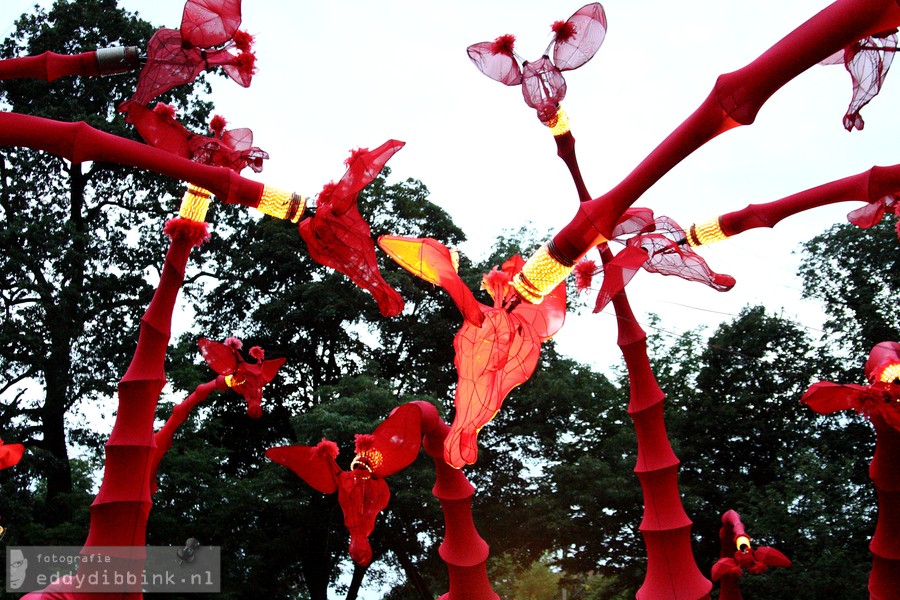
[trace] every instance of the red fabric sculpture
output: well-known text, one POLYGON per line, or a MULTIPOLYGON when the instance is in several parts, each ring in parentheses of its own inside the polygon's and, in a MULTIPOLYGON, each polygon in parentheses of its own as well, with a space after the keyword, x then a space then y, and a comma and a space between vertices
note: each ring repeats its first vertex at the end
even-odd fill
POLYGON ((38 55, 12 58, 0 60, 0 80, 27 78, 51 81, 66 76, 106 76, 135 70, 141 67, 138 47, 113 47, 71 55, 63 55, 48 51, 38 55))
POLYGON ((854 129, 863 130, 864 122, 860 115, 860 110, 878 94, 890 67, 894 54, 897 50, 897 31, 895 30, 879 32, 858 41, 821 62, 826 65, 842 64, 850 74, 853 86, 853 96, 848 109, 843 118, 843 125, 849 132, 854 129))
MULTIPOLYGON (((691 521, 684 510, 678 488, 677 479, 679 461, 670 444, 664 422, 664 394, 657 383, 648 358, 646 334, 640 326, 632 310, 624 289, 620 289, 612 298, 618 324, 618 344, 624 357, 629 377, 630 397, 628 412, 633 421, 637 437, 638 453, 635 471, 642 487, 644 508, 640 530, 647 547, 647 570, 644 581, 636 596, 637 600, 678 600, 707 598, 712 585, 699 571, 691 549, 691 521)), ((601 256, 605 267, 614 259, 609 247, 602 247, 601 256)))
POLYGON ((494 305, 490 307, 479 303, 456 272, 452 255, 446 247, 431 238, 416 239, 382 235, 378 244, 402 267, 421 278, 445 288, 463 315, 465 323, 454 338, 455 364, 459 376, 455 396, 456 413, 445 443, 444 457, 449 465, 459 468, 477 461, 477 435, 481 428, 495 417, 509 391, 527 380, 533 373, 538 361, 542 341, 553 336, 563 324, 566 302, 565 286, 561 284, 538 305, 523 303, 513 305, 508 303, 515 294, 510 286, 513 276, 521 270, 523 260, 516 256, 484 276, 482 287, 493 297, 494 305))
POLYGON ((202 338, 198 341, 201 352, 211 369, 222 375, 227 386, 242 396, 247 404, 247 415, 255 419, 261 417, 262 388, 273 379, 286 359, 264 360, 264 349, 257 346, 252 347, 249 351, 250 356, 255 359, 254 363, 245 362, 240 352, 242 345, 238 338, 229 338, 222 343, 202 338))
POLYGON ((253 37, 238 29, 241 22, 241 0, 188 0, 185 5, 179 30, 161 28, 153 35, 148 44, 146 64, 141 72, 134 96, 119 107, 120 111, 128 113, 133 104, 146 106, 153 98, 175 87, 192 81, 205 70, 221 66, 231 78, 243 87, 249 86, 255 69, 255 56, 251 50, 253 37))
POLYGON ((580 67, 592 58, 604 40, 607 27, 605 12, 599 2, 583 6, 566 21, 556 21, 551 27, 554 37, 538 61, 525 61, 514 52, 515 37, 508 34, 499 37, 492 42, 483 42, 471 45, 467 50, 468 56, 481 72, 493 79, 508 86, 521 85, 525 103, 537 111, 539 119, 546 124, 555 119, 559 105, 566 95, 566 84, 562 72, 580 67))
POLYGON ((722 526, 720 530, 721 550, 720 558, 712 568, 712 580, 720 583, 719 600, 743 600, 737 580, 743 575, 744 568, 752 574, 759 574, 767 571, 769 567, 789 567, 792 563, 784 554, 773 548, 762 546, 752 548, 750 538, 747 534, 738 514, 731 509, 722 514, 722 526))
POLYGON ((1 438, 0 441, 0 470, 15 466, 21 459, 25 451, 24 445, 20 444, 5 444, 1 438))
POLYGON ((551 255, 562 265, 570 268, 594 246, 612 238, 612 232, 626 210, 651 186, 688 155, 714 137, 737 126, 751 124, 767 99, 801 72, 861 39, 897 27, 900 22, 900 7, 895 0, 838 0, 804 23, 744 68, 719 76, 711 93, 698 109, 658 146, 620 183, 604 195, 581 203, 575 216, 549 243, 551 255))
MULTIPOLYGON (((809 209, 839 202, 852 201, 862 201, 868 204, 849 212, 848 221, 862 228, 868 228, 880 222, 886 213, 897 216, 900 205, 896 197, 900 190, 900 164, 886 167, 873 166, 870 170, 827 183, 768 203, 751 204, 740 210, 726 213, 707 223, 691 225, 687 234, 687 242, 694 246, 712 243, 751 229, 761 227, 773 227, 783 219, 809 209)), ((900 237, 900 221, 897 226, 900 237)))
POLYGON ((443 460, 443 447, 449 428, 441 419, 434 405, 418 401, 400 406, 371 434, 356 436, 356 453, 349 471, 343 471, 335 461, 338 451, 336 443, 324 440, 315 446, 280 446, 265 451, 268 458, 289 468, 315 489, 326 494, 337 492, 350 536, 350 556, 357 564, 368 565, 373 557, 368 537, 373 530, 376 517, 387 505, 390 493, 384 478, 403 469, 415 460, 420 444, 435 461, 436 481, 432 492, 440 501, 445 519, 445 538, 438 551, 449 568, 450 590, 438 600, 498 600, 487 578, 486 562, 489 552, 488 546, 475 530, 471 512, 472 497, 475 490, 460 470, 450 468, 443 460))
POLYGON ((868 585, 871 598, 896 598, 900 585, 900 471, 896 468, 900 459, 900 345, 896 342, 881 342, 873 348, 865 365, 865 373, 869 385, 845 384, 822 382, 813 384, 800 400, 821 415, 843 410, 853 410, 869 419, 874 427, 876 435, 876 450, 868 471, 878 496, 878 518, 875 532, 870 543, 873 562, 868 585))
POLYGON ((613 232, 613 241, 624 243, 624 247, 609 264, 599 265, 591 259, 583 258, 575 265, 576 287, 580 292, 589 289, 596 274, 603 273, 603 281, 595 304, 594 313, 602 311, 617 292, 623 289, 640 268, 664 275, 672 275, 688 280, 702 283, 718 291, 729 291, 736 283, 730 275, 717 274, 710 269, 704 259, 695 253, 685 242, 685 232, 670 218, 663 216, 655 218, 649 209, 627 209, 625 216, 613 232), (629 239, 623 239, 627 234, 633 234, 629 239))
POLYGON ((299 223, 299 231, 311 255, 317 262, 336 269, 350 277, 357 285, 370 292, 376 300, 382 315, 388 317, 397 315, 402 311, 403 301, 399 294, 385 282, 378 269, 370 228, 359 213, 356 202, 359 192, 375 178, 393 154, 403 147, 404 143, 394 140, 389 140, 374 150, 362 149, 353 152, 346 162, 347 170, 339 182, 327 184, 318 197, 314 216, 299 223))
POLYGON ((417 456, 422 437, 420 411, 413 406, 405 405, 398 408, 370 434, 356 435, 355 454, 349 471, 343 471, 337 464, 338 446, 333 442, 324 440, 314 447, 302 446, 286 446, 271 448, 265 452, 268 458, 289 468, 315 489, 326 494, 338 492, 338 499, 344 514, 345 523, 350 533, 350 554, 355 563, 365 566, 372 561, 372 550, 367 538, 374 529, 376 516, 387 506, 390 495, 385 478, 408 466, 417 456))

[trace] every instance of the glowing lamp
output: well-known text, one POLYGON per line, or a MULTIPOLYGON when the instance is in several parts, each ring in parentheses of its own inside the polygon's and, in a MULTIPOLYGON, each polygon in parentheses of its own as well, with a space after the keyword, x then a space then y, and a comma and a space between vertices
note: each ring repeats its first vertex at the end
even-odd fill
POLYGON ((187 189, 183 197, 179 211, 179 217, 198 222, 205 222, 206 217, 210 202, 211 192, 205 189, 188 183, 187 189))
POLYGON ((891 383, 900 380, 900 363, 894 363, 885 367, 880 376, 880 381, 884 383, 891 383))
POLYGON ((718 218, 713 220, 699 225, 695 224, 691 225, 686 237, 687 241, 691 246, 696 247, 702 245, 706 245, 726 239, 729 236, 723 232, 718 218))
POLYGON ((256 208, 261 212, 270 216, 295 223, 299 221, 305 210, 306 204, 306 199, 295 193, 265 185, 259 204, 256 208))
POLYGON ((569 118, 563 109, 559 106, 554 118, 545 123, 550 129, 553 136, 556 137, 563 135, 569 132, 570 130, 569 118))
POLYGON ((542 302, 543 298, 565 280, 574 267, 574 263, 568 264, 557 257, 558 253, 554 251, 553 241, 542 246, 535 254, 530 257, 521 270, 513 279, 512 285, 521 298, 532 304, 538 304, 542 302))
POLYGON ((864 368, 865 373, 867 378, 870 383, 874 384, 878 382, 885 383, 892 383, 900 379, 900 345, 896 342, 881 342, 873 347, 864 368))
POLYGON ((736 538, 735 543, 737 550, 742 552, 746 552, 751 549, 750 542, 750 537, 743 535, 736 538))

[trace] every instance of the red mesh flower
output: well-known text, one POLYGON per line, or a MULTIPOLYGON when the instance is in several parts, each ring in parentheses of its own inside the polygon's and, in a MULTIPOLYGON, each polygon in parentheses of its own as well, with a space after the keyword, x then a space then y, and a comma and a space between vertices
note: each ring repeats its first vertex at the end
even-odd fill
POLYGON ((249 86, 254 70, 255 58, 250 50, 252 36, 238 30, 241 20, 241 0, 186 0, 180 30, 161 28, 153 35, 148 43, 146 64, 139 77, 136 91, 132 98, 119 107, 119 111, 128 112, 132 102, 145 106, 155 97, 179 85, 191 82, 204 70, 221 65, 230 77, 244 87, 249 86))
POLYGON ((468 56, 480 71, 489 77, 508 86, 521 84, 526 105, 536 109, 542 121, 546 122, 555 115, 559 103, 565 98, 566 86, 562 71, 575 69, 591 59, 604 40, 607 26, 605 13, 600 3, 592 3, 580 8, 566 21, 557 21, 551 26, 554 36, 542 57, 535 61, 524 61, 513 50, 515 37, 509 34, 499 37, 493 41, 474 44, 467 48, 468 56))
POLYGON ((313 259, 324 265, 335 269, 347 275, 353 282, 373 295, 382 314, 389 317, 399 314, 403 307, 403 299, 382 277, 378 267, 370 228, 359 212, 357 206, 357 197, 360 191, 375 178, 393 154, 403 147, 404 143, 394 140, 389 140, 376 149, 353 152, 347 163, 347 170, 339 182, 326 185, 318 197, 314 216, 300 222, 299 231, 313 259))
POLYGON ((448 292, 463 315, 464 323, 454 339, 455 361, 458 377, 455 399, 456 412, 444 445, 444 460, 458 469, 477 460, 477 435, 481 428, 495 417, 506 397, 513 388, 527 381, 537 365, 542 341, 554 335, 562 325, 565 314, 565 285, 561 284, 538 305, 520 303, 510 310, 504 304, 510 296, 510 281, 525 262, 519 257, 515 257, 483 277, 483 287, 492 295, 494 307, 490 307, 480 303, 455 271, 450 250, 431 238, 416 239, 382 235, 378 244, 402 267, 423 279, 441 286, 448 292))

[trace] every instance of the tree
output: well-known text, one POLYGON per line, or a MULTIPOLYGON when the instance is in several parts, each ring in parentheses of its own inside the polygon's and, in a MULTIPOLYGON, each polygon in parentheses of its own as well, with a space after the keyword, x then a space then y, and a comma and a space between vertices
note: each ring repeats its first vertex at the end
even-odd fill
MULTIPOLYGON (((72 513, 63 498, 74 490, 67 444, 88 437, 80 425, 67 432, 67 422, 81 404, 92 403, 110 395, 134 345, 137 322, 153 290, 143 274, 160 263, 165 245, 161 224, 171 209, 171 198, 182 195, 178 182, 112 164, 74 164, 49 154, 18 148, 5 148, 0 161, 0 247, 4 319, 0 326, 0 390, 5 398, 0 421, 15 428, 15 438, 31 447, 30 458, 20 473, 46 479, 46 497, 53 520, 64 522, 72 513)), ((81 0, 77 2, 58 2, 48 11, 40 8, 16 21, 16 31, 0 46, 0 56, 9 57, 48 51, 75 53, 110 46, 135 45, 143 48, 155 28, 116 6, 115 0, 81 0)), ((63 78, 50 82, 22 79, 1 82, 0 98, 9 110, 66 121, 82 120, 99 129, 127 137, 135 137, 116 110, 116 105, 134 90, 136 74, 102 78, 63 78)), ((168 97, 184 109, 189 123, 205 122, 210 106, 182 89, 168 97)), ((99 451, 95 438, 89 442, 99 451)))
MULTIPOLYGON (((900 291, 900 250, 893 220, 886 219, 879 224, 865 230, 849 224, 836 225, 804 244, 800 273, 803 283, 804 296, 822 301, 828 318, 825 324, 826 333, 840 344, 828 343, 831 353, 846 359, 844 373, 853 372, 857 381, 863 381, 861 366, 872 347, 879 342, 900 340, 900 318, 896 310, 896 299, 900 291)), ((836 371, 832 376, 839 377, 844 374, 836 371)))

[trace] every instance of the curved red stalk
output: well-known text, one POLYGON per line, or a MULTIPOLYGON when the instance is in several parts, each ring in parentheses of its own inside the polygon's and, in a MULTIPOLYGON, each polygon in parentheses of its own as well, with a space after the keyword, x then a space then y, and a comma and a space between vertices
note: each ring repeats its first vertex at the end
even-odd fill
MULTIPOLYGON (((664 394, 660 388, 651 369, 647 352, 646 335, 634 317, 624 289, 612 297, 618 324, 618 344, 624 357, 629 374, 630 400, 628 411, 637 433, 638 453, 635 471, 641 484, 644 501, 644 513, 640 528, 647 547, 648 565, 644 582, 636 596, 639 600, 690 599, 707 598, 712 585, 700 572, 692 553, 690 531, 692 523, 683 508, 677 485, 678 460, 668 440, 663 415, 664 394)), ((600 250, 604 264, 608 264, 614 256, 607 246, 600 250)))
POLYGON ((440 417, 432 403, 417 401, 412 403, 420 408, 422 414, 423 450, 434 459, 436 479, 432 493, 439 499, 445 519, 445 536, 438 553, 447 565, 449 576, 449 591, 438 600, 499 600, 499 596, 493 591, 487 576, 486 562, 489 555, 489 547, 475 529, 471 511, 472 500, 475 490, 461 470, 452 468, 444 461, 443 445, 450 428, 440 417))
POLYGON ((66 76, 94 76, 107 75, 135 70, 140 67, 138 51, 137 47, 119 47, 68 55, 63 55, 48 51, 38 55, 13 58, 0 60, 0 80, 27 78, 40 79, 48 82, 66 76))
POLYGON ((874 33, 897 27, 900 22, 900 7, 895 0, 838 0, 801 25, 744 68, 719 76, 710 94, 695 112, 691 115, 635 168, 623 181, 604 195, 581 204, 575 217, 554 238, 555 249, 569 264, 573 264, 596 244, 610 236, 615 225, 627 209, 652 185, 682 160, 715 136, 739 125, 750 125, 766 100, 780 88, 802 72, 843 48, 874 33))
POLYGON ((900 164, 887 167, 876 166, 864 172, 837 180, 767 203, 751 204, 742 209, 721 215, 718 219, 722 232, 728 237, 754 228, 765 227, 773 227, 783 219, 803 211, 839 202, 852 201, 874 202, 889 194, 896 193, 900 188, 900 164))
POLYGON ((262 196, 264 187, 262 183, 243 178, 230 169, 200 164, 174 155, 166 151, 97 130, 83 122, 69 123, 16 113, 0 112, 0 145, 17 146, 46 151, 74 162, 100 161, 136 167, 188 182, 210 191, 226 203, 257 207, 262 196))

